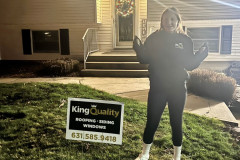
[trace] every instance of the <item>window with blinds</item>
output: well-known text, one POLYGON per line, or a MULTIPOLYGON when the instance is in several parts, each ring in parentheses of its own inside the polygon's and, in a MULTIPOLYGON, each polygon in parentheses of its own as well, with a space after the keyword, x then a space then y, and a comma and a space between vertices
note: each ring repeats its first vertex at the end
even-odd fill
POLYGON ((194 51, 197 51, 201 46, 204 42, 207 42, 209 47, 209 52, 224 54, 231 54, 232 42, 232 27, 230 24, 229 26, 213 27, 195 28, 187 28, 187 34, 192 38, 194 45, 194 51))
POLYGON ((207 42, 209 47, 209 52, 213 52, 218 53, 219 51, 220 33, 220 27, 211 27, 207 28, 188 28, 187 30, 187 34, 192 38, 194 45, 194 51, 196 51, 201 47, 204 42, 207 42))

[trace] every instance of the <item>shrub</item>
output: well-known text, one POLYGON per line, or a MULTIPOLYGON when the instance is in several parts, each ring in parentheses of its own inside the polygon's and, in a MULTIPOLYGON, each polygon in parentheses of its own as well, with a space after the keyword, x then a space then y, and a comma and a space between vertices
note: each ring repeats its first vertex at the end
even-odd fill
POLYGON ((230 66, 224 71, 226 75, 234 78, 237 82, 238 83, 240 84, 240 62, 238 61, 234 61, 236 62, 232 62, 230 66))
POLYGON ((188 90, 193 93, 198 95, 216 99, 223 101, 228 104, 233 98, 236 87, 236 80, 221 73, 217 73, 217 72, 211 70, 201 69, 197 69, 191 72, 190 73, 190 78, 187 85, 188 85, 188 90))
POLYGON ((67 58, 60 58, 62 59, 51 60, 43 62, 44 67, 43 68, 40 72, 41 75, 56 76, 65 76, 70 74, 74 72, 80 72, 81 68, 80 62, 77 60, 75 60, 67 58))

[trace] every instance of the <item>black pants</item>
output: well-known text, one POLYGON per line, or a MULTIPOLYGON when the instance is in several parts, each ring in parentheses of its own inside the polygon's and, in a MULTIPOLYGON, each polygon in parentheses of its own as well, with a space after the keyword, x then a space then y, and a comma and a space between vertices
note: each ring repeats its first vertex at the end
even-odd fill
POLYGON ((144 133, 143 140, 145 144, 149 144, 153 142, 153 138, 155 133, 157 129, 163 112, 166 105, 167 102, 168 104, 170 118, 170 122, 172 130, 172 139, 174 146, 181 146, 182 144, 182 117, 186 99, 186 86, 185 82, 179 83, 168 83, 160 85, 156 82, 150 81, 150 89, 148 97, 147 119, 146 127, 144 133))

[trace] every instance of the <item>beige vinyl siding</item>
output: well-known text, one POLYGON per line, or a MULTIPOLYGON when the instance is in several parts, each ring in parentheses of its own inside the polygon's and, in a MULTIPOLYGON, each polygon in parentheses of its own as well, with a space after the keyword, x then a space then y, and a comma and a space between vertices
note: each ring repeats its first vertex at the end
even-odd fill
MULTIPOLYGON (((115 28, 115 23, 113 23, 113 20, 115 16, 115 6, 114 0, 102 0, 102 23, 99 25, 98 30, 98 39, 99 47, 100 51, 109 51, 113 49, 115 47, 114 44, 115 39, 114 35, 113 35, 115 31, 114 26, 115 28)), ((137 9, 135 13, 135 34, 140 36, 141 34, 142 23, 142 19, 147 19, 147 0, 135 0, 135 2, 137 9)))
MULTIPOLYGON (((159 29, 160 25, 160 18, 162 13, 165 8, 173 6, 179 9, 183 20, 183 25, 190 28, 193 27, 197 28, 202 27, 217 27, 221 28, 221 26, 226 25, 233 25, 232 36, 232 44, 231 55, 240 55, 240 0, 221 0, 224 4, 217 3, 217 1, 209 0, 199 0, 201 1, 185 0, 148 0, 148 34, 150 34, 155 30, 159 29)), ((219 50, 220 53, 220 47, 219 50)), ((220 33, 221 34, 221 29, 220 33)))
POLYGON ((102 1, 101 3, 102 0, 96 0, 97 10, 97 23, 101 23, 102 21, 102 9, 101 5, 102 1))
POLYGON ((98 42, 100 51, 107 51, 112 50, 113 46, 113 27, 112 20, 113 22, 112 11, 112 5, 115 3, 111 2, 114 0, 101 0, 102 14, 102 22, 99 24, 98 29, 98 42))
POLYGON ((166 7, 170 7, 173 6, 179 9, 181 13, 183 20, 205 20, 224 19, 240 19, 240 1, 238 0, 220 0, 225 3, 227 3, 225 5, 209 0, 198 0, 200 1, 194 0, 148 0, 148 20, 151 21, 158 21, 160 18, 162 12, 166 7), (228 6, 231 5, 233 6, 228 6))
MULTIPOLYGON (((98 0, 60 0, 56 1, 42 0, 13 0, 9 1, 5 0, 0 0, 0 39, 1 57, 5 59, 30 59, 34 60, 45 59, 53 59, 63 56, 60 54, 47 54, 42 53, 29 55, 24 55, 22 47, 22 38, 21 31, 22 29, 41 30, 50 30, 69 29, 69 39, 70 55, 83 57, 83 43, 82 38, 87 28, 98 28, 98 42, 100 51, 111 51, 114 47, 115 24, 113 22, 114 14, 114 0, 101 0, 100 8, 98 8, 101 12, 101 23, 97 23, 97 10, 96 6, 98 0)), ((142 20, 147 18, 147 0, 135 0, 138 5, 137 16, 135 23, 136 34, 141 36, 142 20)))
MULTIPOLYGON (((190 28, 193 27, 220 27, 221 30, 221 26, 227 25, 231 25, 233 26, 232 35, 232 44, 231 55, 240 55, 240 24, 240 20, 212 20, 210 21, 207 20, 203 21, 185 21, 184 20, 183 25, 190 28)), ((220 29, 220 33, 221 35, 221 31, 220 29)))
POLYGON ((63 56, 59 53, 56 54, 52 53, 34 53, 31 55, 25 55, 23 54, 22 41, 22 35, 21 30, 23 29, 40 30, 50 30, 69 29, 69 39, 70 55, 73 56, 77 56, 81 59, 83 59, 83 43, 82 38, 87 28, 91 28, 95 26, 91 25, 83 25, 73 24, 71 25, 59 24, 57 25, 0 25, 0 42, 2 57, 2 59, 13 60, 19 60, 23 59, 28 60, 43 60, 54 59, 62 57, 63 56))
POLYGON ((96 11, 95 12, 96 1, 94 0, 37 0, 13 0, 9 1, 5 0, 0 0, 0 14, 1 24, 54 24, 58 23, 63 24, 78 24, 95 23, 96 11))
MULTIPOLYGON (((220 29, 220 35, 221 33, 221 26, 227 25, 231 25, 233 26, 232 33, 232 42, 231 55, 240 55, 240 20, 236 19, 237 20, 231 19, 233 20, 205 20, 187 21, 183 21, 183 26, 185 26, 188 28, 194 28, 215 27, 219 27, 220 29)), ((148 34, 150 34, 156 30, 160 27, 160 22, 158 21, 148 21, 148 34)))
MULTIPOLYGON (((112 21, 114 21, 115 13, 115 4, 114 0, 102 0, 102 22, 99 26, 98 28, 98 32, 99 46, 101 51, 108 51, 112 50, 115 46, 114 47, 115 36, 114 38, 115 30, 115 23, 112 21)), ((134 28, 136 29, 135 32, 136 35, 140 35, 141 31, 142 23, 142 19, 146 19, 147 17, 147 0, 135 0, 135 3, 137 6, 138 7, 136 13, 135 11, 136 16, 135 23, 136 27, 134 28)))
POLYGON ((83 59, 83 43, 82 38, 87 28, 97 28, 96 19, 96 0, 51 0, 13 0, 9 1, 5 0, 0 0, 0 37, 1 57, 2 59, 25 60, 38 60, 53 59, 63 57, 60 53, 56 54, 34 53, 31 55, 24 55, 22 45, 22 36, 21 31, 22 29, 41 30, 50 30, 69 29, 69 38, 70 56, 77 56, 83 59))
POLYGON ((18 60, 19 58, 17 57, 21 54, 23 54, 22 48, 22 40, 20 34, 21 36, 21 31, 17 29, 19 28, 15 25, 7 26, 0 25, 0 42, 1 54, 1 58, 4 60, 12 59, 14 60, 18 60))
POLYGON ((240 55, 240 20, 238 23, 233 25, 232 38, 232 47, 231 51, 232 49, 231 55, 240 55))

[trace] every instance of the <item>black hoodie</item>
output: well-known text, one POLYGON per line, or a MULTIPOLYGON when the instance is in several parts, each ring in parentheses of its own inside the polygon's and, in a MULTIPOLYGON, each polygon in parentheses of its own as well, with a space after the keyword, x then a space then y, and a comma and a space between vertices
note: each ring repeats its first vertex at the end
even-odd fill
POLYGON ((146 40, 144 44, 138 48, 139 49, 134 48, 137 54, 138 59, 140 63, 149 64, 149 69, 150 79, 155 78, 169 82, 172 81, 174 82, 179 81, 184 81, 188 79, 188 74, 186 70, 190 71, 198 67, 202 61, 206 58, 208 54, 208 50, 205 50, 203 53, 197 52, 194 55, 193 47, 193 43, 191 38, 184 34, 176 33, 171 33, 164 31, 156 31, 149 36, 146 40))

